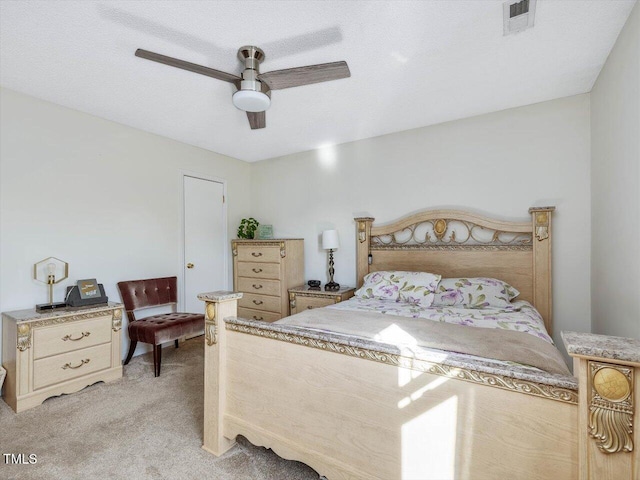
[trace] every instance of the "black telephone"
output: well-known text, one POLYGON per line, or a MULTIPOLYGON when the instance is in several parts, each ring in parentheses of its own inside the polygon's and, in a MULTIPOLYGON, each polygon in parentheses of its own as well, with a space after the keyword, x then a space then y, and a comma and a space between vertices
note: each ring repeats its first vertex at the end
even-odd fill
POLYGON ((96 283, 98 292, 90 296, 82 295, 80 289, 82 286, 81 284, 86 280, 80 280, 77 285, 67 287, 66 300, 67 306, 73 307, 77 307, 99 305, 108 303, 108 298, 105 293, 103 285, 96 283))

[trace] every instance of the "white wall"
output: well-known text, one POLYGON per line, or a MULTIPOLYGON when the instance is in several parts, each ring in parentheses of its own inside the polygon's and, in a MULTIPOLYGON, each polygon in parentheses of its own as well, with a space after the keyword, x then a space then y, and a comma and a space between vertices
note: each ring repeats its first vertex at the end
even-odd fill
POLYGON ((593 314, 593 331, 597 333, 640 338, 640 4, 636 4, 602 70, 591 93, 592 106, 591 119, 592 165, 592 278, 591 299, 593 314))
MULTIPOLYGON (((65 286, 83 278, 96 278, 103 284, 110 299, 120 301, 116 283, 121 280, 176 275, 182 267, 180 260, 181 169, 227 179, 229 235, 232 239, 240 219, 250 211, 249 188, 250 164, 65 108, 5 89, 0 89, 0 310, 5 311, 32 307, 47 300, 47 287, 31 279, 33 263, 52 255, 70 262, 70 278, 55 288, 55 299, 62 302, 65 286)), ((123 353, 129 348, 125 321, 123 332, 123 353)))
MULTIPOLYGON (((332 226, 340 230, 342 246, 336 253, 336 281, 347 285, 355 282, 354 216, 368 214, 383 223, 427 207, 462 207, 511 219, 528 219, 528 206, 554 204, 558 207, 554 220, 554 310, 557 342, 561 329, 590 330, 590 184, 589 95, 582 95, 274 159, 252 165, 2 89, 0 93, 0 310, 27 308, 46 300, 46 288, 30 279, 32 263, 53 254, 71 263, 70 283, 80 278, 95 277, 105 284, 109 297, 118 300, 117 280, 176 274, 179 268, 180 169, 228 179, 229 235, 233 237, 240 218, 250 214, 274 226, 276 235, 306 238, 306 277, 325 280, 326 255, 319 247, 319 232, 332 226)), ((65 286, 56 288, 56 298, 60 299, 65 286)), ((123 351, 128 343, 123 333, 123 351)))
POLYGON ((355 216, 370 215, 382 223, 428 207, 462 207, 511 219, 529 220, 528 207, 536 205, 556 205, 558 209, 554 217, 554 339, 561 345, 559 331, 564 330, 590 331, 590 152, 589 95, 581 95, 457 121, 287 156, 257 163, 252 168, 252 215, 263 223, 272 223, 276 236, 305 238, 305 259, 306 277, 326 280, 326 253, 320 249, 318 238, 322 230, 336 227, 341 235, 341 247, 336 253, 336 281, 342 284, 355 285, 355 216))

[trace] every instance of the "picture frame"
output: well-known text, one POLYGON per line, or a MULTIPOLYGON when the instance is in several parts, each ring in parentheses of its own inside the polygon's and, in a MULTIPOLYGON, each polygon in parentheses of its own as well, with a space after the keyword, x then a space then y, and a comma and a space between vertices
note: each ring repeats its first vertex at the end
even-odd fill
POLYGON ((273 239, 273 226, 271 225, 260 224, 257 229, 256 234, 256 239, 266 240, 269 239, 273 239))
POLYGON ((88 279, 78 280, 77 284, 80 295, 81 300, 91 299, 102 296, 96 279, 94 278, 92 279, 88 279))

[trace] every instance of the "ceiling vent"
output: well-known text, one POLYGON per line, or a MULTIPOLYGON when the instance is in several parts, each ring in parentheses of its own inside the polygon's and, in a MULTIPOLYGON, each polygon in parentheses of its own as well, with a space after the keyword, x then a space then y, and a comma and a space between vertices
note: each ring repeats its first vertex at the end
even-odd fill
POLYGON ((503 4, 504 30, 504 35, 508 35, 520 32, 534 26, 534 20, 536 4, 536 0, 523 0, 519 1, 510 1, 503 4))

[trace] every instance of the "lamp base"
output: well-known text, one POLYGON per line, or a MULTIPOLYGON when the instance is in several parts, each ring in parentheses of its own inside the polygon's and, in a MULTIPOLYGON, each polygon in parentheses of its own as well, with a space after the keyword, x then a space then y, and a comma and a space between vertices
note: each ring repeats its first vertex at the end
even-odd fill
POLYGON ((66 307, 68 305, 64 302, 56 302, 52 303, 40 304, 36 305, 36 312, 47 311, 66 307))
POLYGON ((327 291, 337 291, 340 289, 340 285, 337 283, 332 281, 327 283, 326 283, 324 288, 326 292, 327 291))

